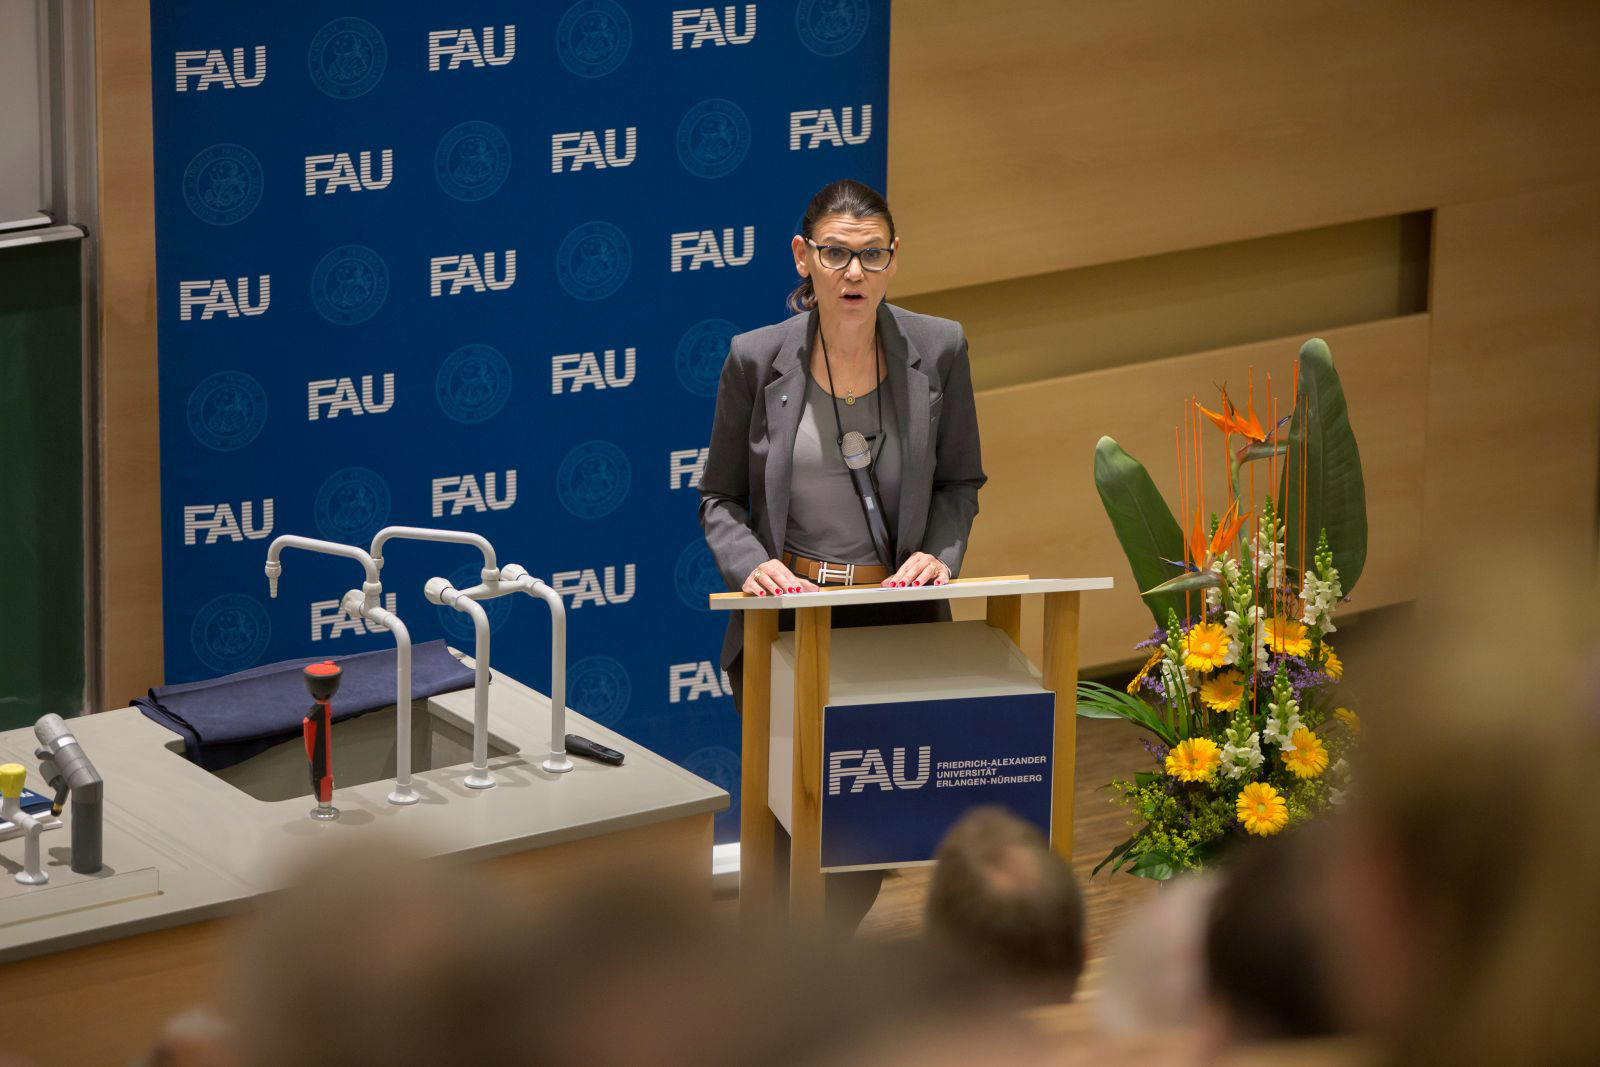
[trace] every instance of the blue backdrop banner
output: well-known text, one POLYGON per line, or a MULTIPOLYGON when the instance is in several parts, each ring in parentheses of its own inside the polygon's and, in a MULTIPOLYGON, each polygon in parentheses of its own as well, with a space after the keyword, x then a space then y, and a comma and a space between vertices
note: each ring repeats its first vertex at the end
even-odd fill
POLYGON ((1054 693, 1041 692, 990 696, 826 707, 823 714, 823 764, 825 779, 821 807, 821 865, 824 869, 901 866, 930 861, 945 833, 970 807, 997 804, 1035 825, 1048 838, 1051 822, 1054 693))
MULTIPOLYGON (((810 194, 837 176, 886 183, 888 0, 807 0, 698 7, 620 0, 529 5, 501 0, 411 6, 372 2, 241 5, 152 0, 166 681, 189 681, 281 658, 382 647, 389 639, 339 615, 338 598, 361 579, 349 561, 289 554, 278 599, 269 601, 262 566, 269 538, 289 531, 364 546, 382 525, 400 523, 475 530, 564 595, 570 613, 570 705, 730 790, 736 805, 719 819, 719 839, 737 837, 737 720, 716 662, 723 622, 705 604, 721 584, 695 519, 717 379, 730 335, 779 319, 795 276, 787 245, 810 194)), ((471 642, 465 616, 425 604, 420 588, 434 574, 474 584, 478 557, 462 547, 397 542, 386 550, 385 587, 415 638, 471 642)), ((536 603, 503 598, 487 604, 495 623, 494 665, 542 689, 548 686, 548 616, 536 603)))

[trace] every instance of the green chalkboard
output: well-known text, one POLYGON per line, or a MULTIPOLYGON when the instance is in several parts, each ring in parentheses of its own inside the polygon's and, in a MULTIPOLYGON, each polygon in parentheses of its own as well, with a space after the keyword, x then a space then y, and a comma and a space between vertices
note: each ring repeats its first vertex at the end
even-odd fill
POLYGON ((75 716, 83 710, 85 674, 85 606, 83 393, 80 259, 83 249, 80 240, 64 240, 0 249, 0 729, 29 725, 46 711, 75 716))

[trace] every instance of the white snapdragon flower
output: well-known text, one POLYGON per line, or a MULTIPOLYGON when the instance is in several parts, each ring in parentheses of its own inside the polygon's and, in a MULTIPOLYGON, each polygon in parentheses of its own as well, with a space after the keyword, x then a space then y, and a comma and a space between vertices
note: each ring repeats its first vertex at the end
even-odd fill
POLYGON ((1242 743, 1234 742, 1231 732, 1221 751, 1221 768, 1224 775, 1232 781, 1251 774, 1264 763, 1264 758, 1260 745, 1260 732, 1252 731, 1242 743))
POLYGON ((1276 702, 1268 702, 1266 720, 1262 733, 1263 739, 1278 746, 1281 752, 1290 752, 1294 750, 1291 738, 1296 731, 1302 728, 1302 724, 1297 703, 1291 696, 1280 704, 1276 702))
POLYGON ((1346 759, 1340 758, 1328 770, 1330 785, 1335 782, 1339 784, 1331 786, 1329 797, 1332 804, 1336 806, 1343 805, 1347 798, 1349 783, 1350 767, 1346 759))
POLYGON ((1251 608, 1251 614, 1253 618, 1254 668, 1257 672, 1265 673, 1268 668, 1268 650, 1264 635, 1264 624, 1266 617, 1266 612, 1264 608, 1257 606, 1251 608))
MULTIPOLYGON (((1206 588, 1204 595, 1205 605, 1209 612, 1220 609, 1222 601, 1222 590, 1220 586, 1206 588)), ((1218 574, 1226 582, 1225 568, 1221 559, 1213 560, 1209 568, 1211 572, 1218 574)))
POLYGON ((1330 575, 1326 580, 1311 574, 1306 574, 1300 596, 1305 608, 1300 621, 1307 626, 1320 626, 1323 633, 1335 632, 1331 617, 1343 594, 1336 571, 1330 571, 1330 575))

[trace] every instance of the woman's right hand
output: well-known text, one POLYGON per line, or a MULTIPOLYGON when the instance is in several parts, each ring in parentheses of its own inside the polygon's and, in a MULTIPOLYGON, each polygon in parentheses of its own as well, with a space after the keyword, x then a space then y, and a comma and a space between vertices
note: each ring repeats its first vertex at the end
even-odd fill
POLYGON ((794 575, 780 560, 770 559, 755 568, 745 580, 741 589, 747 594, 759 596, 819 591, 819 587, 812 582, 794 575))

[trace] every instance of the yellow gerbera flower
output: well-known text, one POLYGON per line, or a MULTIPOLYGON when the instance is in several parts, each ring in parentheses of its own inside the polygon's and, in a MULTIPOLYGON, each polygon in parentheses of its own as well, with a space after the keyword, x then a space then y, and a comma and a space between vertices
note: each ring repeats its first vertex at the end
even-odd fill
POLYGON ((1359 736, 1362 730, 1362 724, 1358 714, 1346 707, 1339 707, 1334 710, 1333 717, 1344 724, 1351 734, 1359 736))
POLYGON ((1197 623, 1188 633, 1185 648, 1185 667, 1196 670, 1209 671, 1227 664, 1230 640, 1221 624, 1211 623, 1197 623))
POLYGON ((1251 783, 1242 789, 1236 801, 1236 814, 1248 833, 1260 836, 1270 836, 1282 830, 1288 821, 1287 801, 1268 783, 1251 783))
POLYGON ((1206 705, 1214 710, 1230 712, 1238 709, 1243 701, 1244 693, 1243 678, 1237 670, 1229 670, 1214 675, 1203 681, 1200 687, 1200 698, 1206 705))
POLYGON ((1269 618, 1264 621, 1263 634, 1267 646, 1283 655, 1304 656, 1310 652, 1311 642, 1304 625, 1296 621, 1282 618, 1269 618))
POLYGON ((1216 743, 1206 738, 1192 738, 1181 742, 1169 751, 1165 763, 1167 773, 1181 781, 1196 782, 1209 780, 1216 772, 1220 764, 1220 750, 1216 743))
POLYGON ((1325 643, 1322 648, 1325 654, 1323 668, 1333 680, 1337 681, 1342 678, 1343 668, 1342 662, 1332 648, 1325 643))
POLYGON ((1292 751, 1285 751, 1282 755, 1284 762, 1291 773, 1300 778, 1314 778, 1320 776, 1328 765, 1328 754, 1326 748, 1319 738, 1309 729, 1303 727, 1293 732, 1290 740, 1293 747, 1292 751))
POLYGON ((1158 645, 1152 651, 1150 656, 1138 673, 1128 685, 1125 690, 1130 694, 1136 694, 1139 688, 1151 670, 1160 660, 1163 654, 1163 648, 1158 645))

